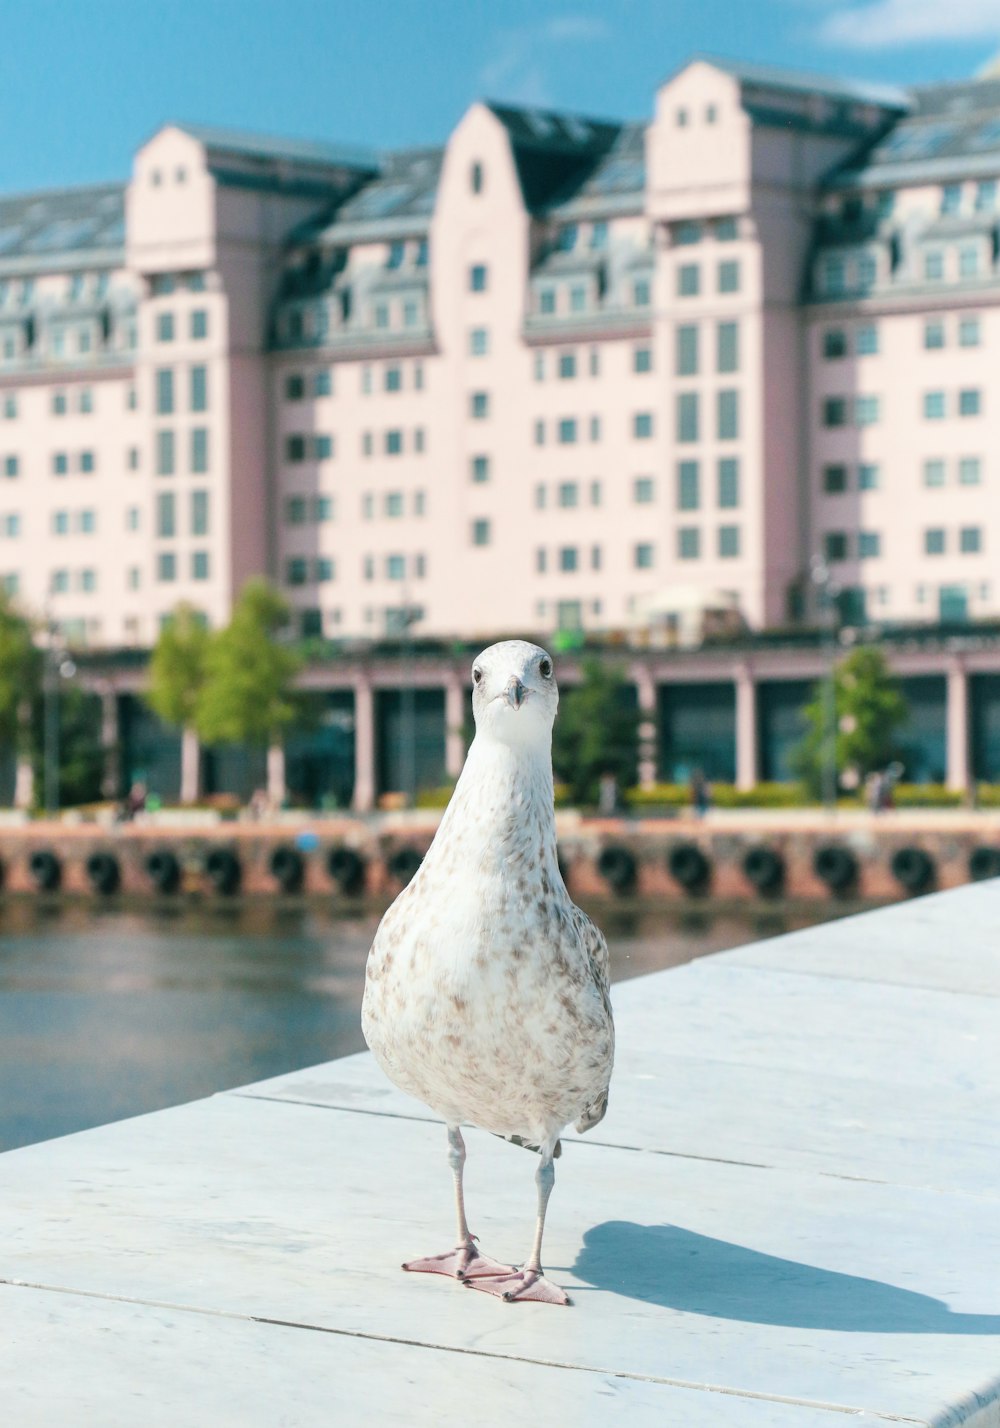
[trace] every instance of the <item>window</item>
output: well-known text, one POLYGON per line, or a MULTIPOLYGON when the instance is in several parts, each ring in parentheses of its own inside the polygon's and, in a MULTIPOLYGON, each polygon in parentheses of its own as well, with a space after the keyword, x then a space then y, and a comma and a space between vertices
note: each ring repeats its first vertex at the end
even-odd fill
POLYGON ((863 395, 855 398, 854 412, 856 425, 861 426, 873 425, 879 421, 880 409, 880 400, 878 396, 870 395, 863 395))
POLYGON ((536 549, 536 573, 545 573, 547 569, 547 551, 542 547, 536 549))
POLYGON ((93 412, 93 393, 91 387, 84 387, 79 390, 78 407, 80 413, 89 414, 93 412))
POLYGON ((945 553, 945 532, 943 528, 927 528, 924 533, 924 550, 926 555, 940 555, 945 553))
POLYGON ((979 249, 971 246, 963 246, 959 253, 959 276, 965 278, 972 278, 978 276, 979 270, 979 249))
POLYGON ((79 469, 82 474, 92 474, 95 469, 95 456, 93 451, 89 450, 84 450, 79 453, 79 469))
POLYGON ((827 428, 833 428, 845 426, 847 421, 847 404, 846 399, 839 397, 832 397, 823 399, 822 408, 822 425, 827 428))
POLYGON ((723 293, 731 293, 738 292, 740 288, 740 266, 737 260, 726 260, 718 263, 718 292, 723 293))
POLYGON ((857 260, 857 280, 859 288, 866 290, 874 285, 877 277, 877 264, 874 255, 867 253, 862 253, 857 260))
POLYGON ((489 481, 489 457, 485 455, 478 455, 471 458, 471 478, 473 482, 482 483, 489 481))
POLYGON ((333 454, 333 439, 330 434, 320 433, 315 435, 312 440, 313 455, 316 460, 329 460, 333 454))
POLYGON ((680 107, 676 110, 675 117, 677 127, 686 127, 688 122, 688 110, 684 107, 680 107))
POLYGON ((678 246, 683 246, 695 244, 701 241, 702 235, 701 225, 695 221, 686 221, 677 224, 674 229, 674 243, 678 246))
POLYGON ((856 350, 859 355, 876 355, 879 350, 879 335, 877 326, 873 324, 866 324, 857 328, 856 337, 856 350))
POLYGON ((633 371, 638 374, 642 374, 651 372, 653 368, 652 359, 652 350, 648 347, 638 347, 633 349, 633 371))
POLYGON ((600 350, 596 347, 591 347, 589 355, 589 371, 591 376, 595 377, 600 375, 600 350))
POLYGON ((556 309, 556 293, 554 288, 548 287, 540 290, 538 296, 538 309, 541 315, 551 315, 555 313, 556 309))
POLYGON ((654 480, 649 477, 635 477, 633 484, 633 499, 636 504, 648 504, 654 502, 654 480))
POLYGON ((127 464, 129 470, 134 471, 139 469, 139 447, 132 446, 127 449, 127 464))
POLYGON ((602 486, 600 480, 593 480, 590 485, 590 504, 594 507, 599 507, 602 502, 602 486))
POLYGON ((601 438, 601 418, 595 415, 590 417, 589 424, 589 435, 591 442, 598 442, 601 438))
POLYGON ((581 312, 585 310, 587 305, 587 291, 584 285, 580 284, 573 284, 570 289, 570 310, 573 312, 581 312))
POLYGON ((558 363, 558 375, 560 379, 572 379, 576 377, 577 373, 576 354, 572 352, 564 352, 559 354, 558 363))
POLYGON ((558 506, 565 508, 575 508, 578 504, 578 487, 576 482, 561 482, 558 487, 558 506))
POLYGON ((302 557, 294 557, 286 561, 286 584, 290 586, 304 586, 308 580, 308 564, 306 559, 302 557))
POLYGON ((718 528, 718 554, 720 558, 737 558, 740 553, 740 527, 733 525, 723 525, 718 528))
POLYGON ((190 533, 195 536, 206 536, 209 532, 209 493, 205 490, 193 490, 190 494, 190 533))
POLYGON ((426 512, 426 495, 425 491, 421 489, 414 492, 413 497, 413 515, 423 517, 426 512))
POLYGON ((175 505, 174 495, 172 491, 162 491, 157 494, 156 501, 156 534, 160 537, 172 537, 176 534, 175 505))
POLYGON ((651 439, 653 435, 653 414, 646 412, 634 413, 633 422, 633 435, 635 439, 651 439))
POLYGON ((593 250, 602 250, 607 247, 608 237, 608 226, 606 221, 599 220, 592 223, 590 234, 590 248, 593 250))
POLYGON ((633 561, 635 569, 652 569, 654 564, 654 546, 649 543, 640 543, 635 545, 633 555, 633 561))
POLYGON ((695 325, 681 325, 676 328, 676 374, 682 376, 697 374, 699 365, 698 348, 699 328, 695 325))
POLYGON ((196 309, 191 311, 189 321, 189 331, 191 340, 201 340, 206 338, 208 334, 208 312, 204 309, 196 309))
POLYGON ((489 519, 478 519, 473 521, 472 526, 472 545, 480 547, 489 546, 491 539, 491 523, 489 519))
POLYGON ((940 213, 945 214, 956 214, 961 209, 961 186, 957 184, 947 184, 942 189, 941 194, 940 213))
POLYGON ((96 530, 96 513, 91 509, 83 509, 78 514, 78 528, 81 534, 93 534, 96 530))
POLYGON ((197 581, 203 581, 210 579, 210 564, 209 551, 194 551, 191 555, 191 579, 197 581))
POLYGON ((69 575, 67 570, 63 569, 58 569, 51 572, 50 586, 53 593, 65 593, 69 588, 69 575))
POLYGON ((829 562, 839 561, 847 559, 847 535, 843 532, 834 531, 826 533, 824 537, 824 557, 829 562))
POLYGON ((421 391, 424 387, 424 370, 422 362, 418 361, 413 364, 413 384, 414 390, 421 391))
POLYGON ((172 313, 165 312, 157 314, 156 323, 156 341, 165 342, 173 341, 175 333, 174 326, 174 317, 172 313))
POLYGON ((648 279, 642 278, 634 280, 632 288, 633 305, 642 309, 651 305, 651 286, 648 279))
POLYGON ((678 544, 678 558, 682 560, 694 560, 700 558, 700 530, 695 527, 680 527, 677 532, 678 544))
POLYGON ((332 373, 330 369, 325 368, 314 371, 312 378, 312 385, 313 395, 317 397, 328 396, 332 394, 333 387, 332 380, 332 373))
POLYGON ((173 475, 175 470, 175 454, 174 433, 170 430, 161 430, 156 432, 156 471, 158 475, 173 475))
POLYGON ((822 341, 822 354, 825 359, 830 360, 842 358, 847 355, 847 338, 846 333, 843 329, 835 328, 828 328, 823 332, 822 341))
POLYGON ((960 459, 958 464, 959 478, 959 485, 979 485, 981 480, 981 463, 979 457, 966 457, 960 459))
POLYGON ((942 487, 945 483, 945 462, 940 459, 927 459, 923 465, 923 482, 926 487, 942 487))
POLYGON ((602 548, 598 545, 591 546, 591 566, 592 570, 597 571, 601 570, 602 566, 602 548))
POLYGON ((56 510, 52 516, 52 529, 54 534, 59 535, 64 535, 69 533, 69 513, 64 510, 56 510))
POLYGON ((67 409, 67 397, 65 391, 55 391, 52 395, 51 409, 54 415, 61 415, 66 413, 67 409))
POLYGON ((174 392, 173 371, 169 369, 158 369, 155 374, 156 394, 156 413, 161 414, 171 414, 174 409, 174 392))
POLYGON ((364 494, 362 498, 362 515, 364 519, 372 519, 374 512, 374 498, 371 492, 364 494))
POLYGON ((304 496, 297 495, 288 497, 285 502, 285 524, 296 525, 304 524, 307 516, 307 502, 304 496))
POLYGON ((97 582, 96 571, 90 568, 85 568, 79 572, 79 587, 82 592, 87 593, 93 593, 97 587, 97 582))
POLYGON ((821 288, 829 296, 837 296, 843 294, 845 287, 845 267, 843 259, 838 256, 830 256, 825 259, 821 272, 821 288))
POLYGON ((738 394, 736 390, 727 389, 717 392, 717 432, 719 440, 739 438, 738 394))
POLYGON ((737 508, 739 504, 739 461, 735 458, 721 458, 718 463, 717 473, 718 491, 718 504, 720 508, 737 508))
POLYGON ((19 458, 15 455, 7 455, 4 459, 4 475, 8 478, 16 478, 19 473, 19 458))
POLYGON ((398 554, 393 554, 386 557, 385 568, 386 578, 391 580, 400 581, 405 579, 406 572, 405 567, 405 556, 398 554))
POLYGON ((841 464, 824 465, 822 476, 823 480, 823 489, 825 494, 839 494, 847 491, 847 467, 841 464))
POLYGON ((980 343, 980 322, 977 316, 960 319, 959 328, 959 346, 964 347, 978 347, 980 343))
POLYGON ((17 397, 15 393, 5 393, 3 401, 3 415, 5 419, 15 419, 18 414, 17 397))
POLYGON ((944 275, 943 252, 935 250, 924 254, 924 276, 927 281, 940 281, 944 275))
POLYGON ((388 328, 390 324, 390 316, 389 305, 384 302, 375 303, 374 310, 374 324, 377 329, 384 330, 388 328))
POLYGON ((62 452, 53 453, 53 474, 58 475, 66 475, 68 471, 68 457, 66 453, 62 452))
POLYGON ((487 329, 481 327, 471 329, 469 335, 469 351, 471 356, 484 356, 488 354, 489 346, 489 335, 487 329))
POLYGON ((332 520, 334 516, 334 502, 332 496, 320 495, 313 498, 312 507, 312 516, 313 520, 320 523, 332 520))
POLYGON ((404 504, 402 492, 386 492, 384 500, 384 513, 386 517, 393 518, 401 517, 404 513, 404 504))
POLYGON ((923 414, 926 419, 943 419, 945 415, 945 394, 941 390, 924 393, 923 402, 923 414))
POLYGON ((982 548, 981 527, 962 527, 959 533, 959 547, 960 553, 967 554, 980 553, 982 548))
POLYGON ((698 264, 680 264, 677 270, 677 286, 676 290, 679 297, 686 297, 698 295, 700 288, 700 268, 698 264))
POLYGON ((190 410, 194 412, 201 412, 206 411, 208 406, 207 385, 207 369, 204 365, 191 366, 189 375, 190 379, 190 410))
POLYGON ((362 433, 362 455, 369 458, 373 453, 373 434, 369 431, 362 433))
POLYGON ((333 560, 328 557, 317 557, 314 562, 314 581, 318 583, 327 583, 333 580, 335 573, 333 560))
POLYGON ((488 417, 489 413, 489 397, 487 393, 483 392, 475 392, 470 395, 470 411, 472 419, 484 419, 488 417))
POLYGON ((959 402, 958 407, 960 416, 972 416, 980 414, 981 406, 981 392, 977 389, 964 389, 959 392, 959 402))
POLYGON ((697 393, 680 393, 677 397, 677 442, 696 442, 699 438, 699 398, 697 393))
POLYGON ((880 488, 880 467, 874 463, 861 463, 858 468, 858 485, 860 490, 873 490, 880 488))
POLYGON ((700 479, 699 462, 691 460, 678 462, 677 473, 677 509, 682 510, 695 510, 699 508, 700 502, 700 479))
POLYGON ((399 392, 402 388, 402 373, 401 368, 397 365, 385 366, 384 373, 384 390, 387 392, 399 392))
POLYGON ((570 573, 576 571, 578 567, 578 552, 576 547, 561 547, 559 553, 559 567, 562 572, 570 573))
POLYGON ((398 455, 402 453, 403 449, 403 435, 401 430, 397 429, 391 429, 386 431, 384 436, 385 450, 385 455, 398 455))
POLYGON ((945 330, 944 323, 939 320, 931 320, 924 323, 924 350, 933 350, 945 348, 945 330))
POLYGON ((488 271, 486 265, 480 264, 476 264, 469 267, 469 289, 473 292, 486 292, 488 283, 488 271))
POLYGON ((478 195, 482 192, 484 180, 484 172, 482 163, 477 160, 472 163, 470 167, 470 188, 473 194, 478 195))
POLYGON ((190 436, 190 471, 194 474, 202 474, 208 472, 208 428, 199 427, 191 429, 190 436))
POLYGON ((559 419, 558 426, 558 440, 560 444, 574 444, 577 440, 577 424, 576 419, 570 418, 559 419))
POLYGON ((739 367, 739 350, 738 346, 739 328, 737 322, 720 322, 717 326, 716 334, 717 342, 716 364, 718 373, 729 373, 736 372, 739 367))
POLYGON ((995 179, 980 180, 976 188, 975 209, 980 212, 991 212, 996 208, 997 184, 995 179))
POLYGON ((881 555, 881 542, 880 533, 869 531, 860 531, 858 537, 858 557, 862 559, 877 558, 881 555))
POLYGON ((296 463, 304 461, 306 457, 306 438, 300 434, 294 434, 286 437, 285 448, 286 461, 290 463, 296 463))

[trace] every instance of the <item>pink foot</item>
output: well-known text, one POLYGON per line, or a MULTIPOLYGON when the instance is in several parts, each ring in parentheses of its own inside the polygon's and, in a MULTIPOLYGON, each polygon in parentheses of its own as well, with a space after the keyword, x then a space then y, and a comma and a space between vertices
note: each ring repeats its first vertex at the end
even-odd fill
POLYGON ((475 1281, 469 1280, 469 1287, 489 1293, 508 1302, 533 1301, 567 1306, 572 1303, 566 1292, 545 1278, 541 1270, 525 1269, 488 1277, 477 1277, 475 1281))
POLYGON ((401 1267, 408 1272, 423 1272, 440 1274, 466 1281, 483 1276, 502 1276, 514 1274, 513 1267, 501 1263, 481 1254, 473 1240, 446 1253, 405 1262, 401 1267))

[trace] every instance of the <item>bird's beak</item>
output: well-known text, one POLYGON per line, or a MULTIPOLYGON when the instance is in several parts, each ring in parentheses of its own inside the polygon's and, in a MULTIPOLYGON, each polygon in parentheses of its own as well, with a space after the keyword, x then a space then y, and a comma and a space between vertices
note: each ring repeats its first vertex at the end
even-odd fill
POLYGON ((526 688, 518 677, 512 676, 508 682, 504 691, 506 702, 514 709, 518 711, 526 696, 526 688))

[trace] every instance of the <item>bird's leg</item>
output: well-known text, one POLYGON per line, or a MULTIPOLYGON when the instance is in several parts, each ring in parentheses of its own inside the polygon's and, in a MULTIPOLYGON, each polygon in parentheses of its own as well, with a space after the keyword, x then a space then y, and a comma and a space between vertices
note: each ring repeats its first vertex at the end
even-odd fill
POLYGON ((564 1305, 571 1303, 567 1293, 544 1277, 541 1261, 541 1250, 546 1212, 555 1177, 552 1148, 546 1145, 542 1152, 542 1159, 535 1176, 538 1193, 538 1215, 534 1240, 529 1257, 522 1269, 508 1273, 476 1278, 474 1282, 470 1280, 470 1287, 488 1292, 508 1302, 536 1301, 564 1305))
POLYGON ((407 1271, 437 1273, 464 1280, 470 1280, 482 1275, 496 1276, 514 1273, 512 1268, 480 1254, 475 1236, 471 1234, 467 1223, 464 1200, 463 1175, 466 1153, 464 1141, 459 1126, 448 1126, 449 1161, 454 1175, 457 1223, 457 1242, 455 1248, 445 1253, 403 1263, 402 1268, 407 1271))

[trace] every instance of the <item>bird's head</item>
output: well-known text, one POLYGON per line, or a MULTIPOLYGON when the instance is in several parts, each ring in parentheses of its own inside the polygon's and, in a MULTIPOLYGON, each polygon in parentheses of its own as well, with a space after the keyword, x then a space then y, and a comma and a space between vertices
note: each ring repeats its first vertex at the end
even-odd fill
POLYGON ((551 656, 543 649, 526 641, 514 640, 497 643, 484 650, 475 660, 472 669, 473 693, 473 710, 478 734, 510 745, 543 744, 548 747, 558 704, 558 693, 551 656))

